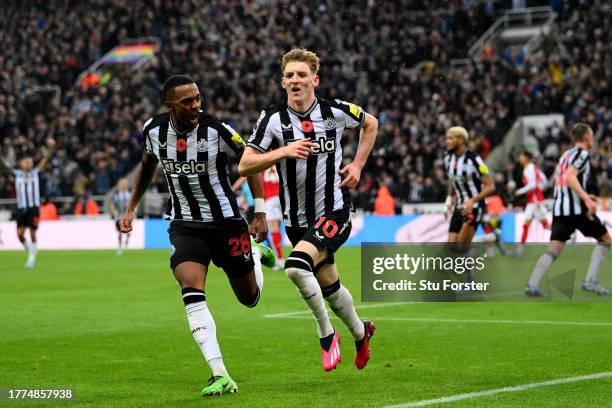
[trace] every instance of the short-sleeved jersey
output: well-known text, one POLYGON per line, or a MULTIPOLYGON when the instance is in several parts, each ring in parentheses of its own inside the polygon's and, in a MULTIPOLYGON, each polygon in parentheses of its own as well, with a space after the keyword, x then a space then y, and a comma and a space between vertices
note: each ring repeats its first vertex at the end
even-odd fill
POLYGON ((313 152, 306 160, 288 159, 282 160, 276 164, 282 192, 279 196, 286 226, 305 227, 312 226, 318 217, 335 210, 350 207, 348 189, 339 187, 341 180, 339 172, 342 160, 342 141, 344 130, 348 128, 355 128, 361 125, 366 117, 362 107, 339 100, 331 101, 317 98, 306 112, 301 113, 295 111, 285 104, 264 111, 263 110, 247 145, 261 152, 265 152, 305 138, 310 138, 315 145, 313 152))
MULTIPOLYGON (((464 154, 458 157, 453 153, 446 154, 444 158, 444 163, 446 171, 449 177, 449 182, 452 184, 457 196, 456 207, 460 206, 469 199, 474 197, 480 193, 482 189, 482 185, 481 178, 489 173, 488 168, 484 161, 478 154, 468 150, 465 150, 464 154)), ((474 208, 480 207, 481 202, 474 202, 474 208)))
POLYGON ((236 131, 208 113, 200 112, 199 124, 189 132, 178 132, 171 121, 171 114, 167 112, 153 117, 145 123, 143 137, 146 152, 156 156, 162 165, 172 199, 171 218, 177 220, 203 221, 207 222, 229 218, 240 217, 239 209, 228 178, 228 160, 241 154, 246 144, 236 131))
POLYGON ((36 208, 40 206, 39 176, 40 169, 37 167, 28 172, 18 169, 13 169, 12 171, 15 177, 15 187, 16 193, 17 205, 18 209, 36 208))
POLYGON ((589 151, 578 147, 574 147, 562 154, 555 170, 555 183, 553 213, 554 216, 570 216, 588 213, 586 207, 576 192, 567 185, 566 172, 570 166, 576 168, 578 181, 585 190, 590 173, 590 155, 589 151))
POLYGON ((547 180, 546 176, 542 172, 534 163, 530 163, 523 169, 522 180, 524 186, 516 191, 517 194, 526 194, 528 204, 529 203, 540 203, 544 201, 544 195, 543 191, 547 180))
POLYGON ((279 197, 279 178, 278 173, 275 166, 273 166, 263 172, 262 177, 264 192, 264 200, 275 197, 279 197))
POLYGON ((113 196, 113 204, 117 210, 117 214, 115 216, 115 220, 119 221, 123 213, 127 210, 129 203, 131 199, 131 193, 128 189, 124 191, 116 191, 113 196))

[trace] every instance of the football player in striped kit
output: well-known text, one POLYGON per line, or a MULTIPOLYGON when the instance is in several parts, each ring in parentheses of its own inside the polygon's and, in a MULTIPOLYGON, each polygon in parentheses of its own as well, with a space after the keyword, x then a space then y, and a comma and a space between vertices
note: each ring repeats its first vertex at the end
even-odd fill
POLYGON ((228 179, 228 161, 241 155, 246 144, 236 131, 210 114, 201 110, 201 95, 193 79, 184 75, 176 75, 167 79, 163 87, 162 96, 168 112, 156 115, 145 123, 143 134, 144 150, 141 165, 136 174, 131 200, 120 222, 121 232, 131 232, 135 208, 152 180, 158 163, 162 164, 171 195, 171 203, 169 236, 171 244, 170 253, 170 265, 181 290, 190 330, 212 372, 209 384, 200 391, 205 396, 222 395, 236 392, 238 388, 225 367, 217 339, 215 322, 206 302, 205 286, 210 262, 223 269, 238 300, 247 307, 255 307, 260 299, 264 279, 261 264, 271 267, 275 264, 274 254, 267 248, 251 242, 249 233, 257 237, 257 242, 261 242, 267 234, 263 189, 260 174, 248 178, 249 185, 256 200, 254 221, 249 227, 241 216, 228 179))
POLYGON ((452 212, 449 228, 449 242, 470 243, 472 240, 478 225, 481 221, 486 210, 485 198, 495 193, 495 187, 487 166, 478 154, 468 150, 469 133, 464 127, 456 126, 448 129, 446 135, 446 144, 448 153, 444 156, 444 165, 449 178, 449 185, 448 196, 445 203, 445 216, 452 212))
POLYGON ((111 212, 115 221, 116 229, 118 233, 118 244, 117 255, 122 255, 124 249, 126 249, 129 241, 130 233, 122 233, 120 227, 120 218, 127 208, 131 197, 131 193, 128 187, 128 180, 125 178, 120 178, 117 184, 117 190, 113 196, 111 202, 111 212))
POLYGON ((240 175, 256 174, 276 164, 280 185, 280 199, 287 235, 294 248, 285 263, 285 272, 297 289, 315 318, 321 348, 323 369, 327 371, 334 369, 340 361, 340 335, 331 324, 325 305, 325 300, 348 328, 355 342, 355 367, 363 369, 370 358, 369 341, 376 327, 369 321, 362 321, 357 315, 350 292, 340 282, 333 255, 348 238, 351 230, 349 189, 356 187, 376 137, 379 122, 357 105, 338 100, 333 101, 315 98, 315 89, 319 83, 319 59, 313 52, 302 49, 294 49, 283 56, 281 63, 283 87, 287 94, 287 102, 263 111, 255 127, 239 166, 240 175), (353 162, 342 168, 342 138, 345 128, 361 128, 358 148, 353 162))
POLYGON ((19 159, 19 169, 10 169, 0 156, 0 170, 9 175, 14 175, 17 204, 17 232, 18 238, 28 253, 28 257, 24 267, 29 269, 34 268, 38 251, 37 244, 37 232, 39 224, 40 210, 40 200, 39 173, 45 169, 49 163, 54 152, 56 142, 52 137, 46 140, 47 151, 40 163, 35 168, 32 156, 25 156, 19 159), (29 229, 30 241, 26 240, 25 233, 29 229))
POLYGON ((555 181, 552 230, 547 252, 540 257, 533 270, 530 278, 525 288, 525 295, 535 297, 546 296, 538 287, 541 279, 565 247, 565 243, 577 229, 584 235, 596 239, 598 243, 593 250, 585 279, 582 284, 582 289, 600 295, 607 295, 611 292, 597 281, 597 276, 604 262, 612 241, 611 237, 602 221, 596 215, 597 202, 595 197, 590 195, 585 191, 590 172, 590 150, 593 146, 593 131, 587 124, 577 123, 570 129, 570 134, 575 146, 563 153, 555 170, 555 181))

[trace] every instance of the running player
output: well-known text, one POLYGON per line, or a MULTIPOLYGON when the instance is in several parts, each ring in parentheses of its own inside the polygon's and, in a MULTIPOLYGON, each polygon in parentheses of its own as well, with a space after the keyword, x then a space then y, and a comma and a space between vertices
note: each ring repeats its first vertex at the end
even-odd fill
POLYGON ((327 371, 334 369, 340 361, 340 336, 331 324, 324 300, 328 302, 332 310, 346 325, 354 338, 356 347, 355 364, 358 369, 365 367, 369 358, 369 341, 376 327, 369 321, 361 321, 356 312, 350 292, 339 281, 334 254, 348 238, 351 230, 349 189, 356 187, 376 137, 378 125, 376 118, 364 112, 361 107, 338 100, 331 101, 315 98, 315 89, 319 84, 319 57, 312 52, 302 49, 294 49, 283 56, 281 63, 283 87, 287 94, 287 102, 262 112, 239 165, 241 175, 257 174, 275 164, 282 192, 280 198, 287 235, 294 248, 285 262, 286 274, 296 287, 315 318, 321 347, 323 369, 327 371), (345 129, 361 127, 359 144, 354 161, 341 169, 342 155, 341 141, 345 129))
POLYGON ((593 145, 593 132, 587 124, 579 123, 571 127, 570 134, 575 146, 564 152, 559 161, 555 171, 555 182, 552 229, 550 241, 547 252, 540 257, 533 270, 530 278, 525 288, 525 295, 530 296, 540 297, 545 295, 539 288, 539 282, 551 265, 558 257, 564 248, 565 243, 576 230, 581 231, 585 236, 595 238, 598 243, 593 250, 586 276, 581 289, 600 295, 608 295, 610 291, 597 282, 597 276, 604 262, 612 240, 604 225, 596 215, 597 202, 595 197, 590 195, 585 191, 590 172, 590 150, 593 145))
MULTIPOLYGON (((181 290, 191 332, 213 373, 208 385, 201 390, 204 396, 219 395, 236 392, 238 388, 225 367, 217 340, 215 323, 206 301, 205 286, 210 260, 225 271, 236 297, 244 306, 253 307, 258 303, 263 285, 263 277, 260 260, 271 267, 274 263, 274 254, 265 247, 251 247, 250 232, 261 242, 267 234, 264 206, 255 209, 254 221, 249 228, 241 216, 228 180, 228 161, 242 153, 246 144, 232 128, 201 109, 201 97, 198 87, 190 77, 176 74, 164 83, 162 97, 168 112, 156 115, 145 123, 143 134, 144 152, 129 205, 120 222, 121 232, 131 232, 135 208, 152 180, 158 163, 162 164, 172 198, 171 219, 169 233, 171 245, 170 265, 181 290)), ((249 177, 249 183, 255 197, 262 197, 263 189, 260 175, 249 177)))
POLYGON ((526 243, 529 227, 535 217, 542 225, 546 229, 550 228, 546 216, 546 209, 544 203, 544 193, 548 180, 544 174, 533 161, 533 155, 527 151, 523 151, 519 156, 519 161, 523 169, 522 179, 523 183, 523 187, 515 191, 515 196, 520 196, 525 194, 527 198, 527 203, 525 210, 523 229, 521 239, 521 244, 526 243))
POLYGON ((465 128, 457 126, 448 129, 446 135, 446 144, 448 153, 444 157, 445 168, 449 177, 449 185, 448 196, 445 203, 446 211, 446 217, 452 211, 449 229, 448 242, 471 243, 478 225, 481 221, 486 210, 485 198, 495 193, 495 187, 487 166, 479 155, 467 149, 469 134, 465 128))

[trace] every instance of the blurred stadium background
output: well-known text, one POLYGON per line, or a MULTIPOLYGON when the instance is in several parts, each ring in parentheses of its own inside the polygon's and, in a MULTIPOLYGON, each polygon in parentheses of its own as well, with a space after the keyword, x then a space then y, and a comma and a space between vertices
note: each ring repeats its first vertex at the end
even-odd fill
MULTIPOLYGON (((10 166, 23 154, 34 154, 39 161, 46 137, 54 137, 59 144, 50 169, 42 174, 41 193, 56 208, 61 219, 75 218, 76 202, 92 199, 90 218, 108 218, 110 198, 120 177, 129 176, 140 159, 142 122, 161 109, 159 86, 171 73, 186 72, 198 80, 206 107, 248 137, 260 110, 283 98, 280 80, 279 56, 292 47, 301 46, 314 50, 322 59, 320 95, 354 101, 380 119, 379 136, 358 189, 354 193, 354 203, 362 214, 384 213, 409 214, 439 212, 446 193, 446 181, 441 162, 444 130, 452 124, 465 126, 472 133, 471 147, 480 153, 494 170, 498 194, 508 212, 525 204, 513 198, 513 187, 522 185, 516 155, 522 148, 532 151, 545 173, 550 176, 560 153, 570 145, 566 129, 578 120, 589 123, 595 131, 596 145, 589 191, 605 198, 612 194, 612 104, 610 100, 610 4, 603 1, 432 1, 424 5, 419 1, 322 1, 288 4, 277 1, 154 1, 145 3, 118 0, 74 1, 62 0, 4 2, 0 8, 2 49, 0 53, 0 154, 10 166)), ((167 188, 163 177, 157 177, 139 210, 142 217, 160 218, 166 202, 167 188)), ((0 174, 0 220, 11 220, 15 192, 12 177, 0 174)), ((357 143, 356 134, 348 134, 344 154, 352 158, 357 143)), ((610 208, 610 201, 603 199, 601 211, 610 208)))

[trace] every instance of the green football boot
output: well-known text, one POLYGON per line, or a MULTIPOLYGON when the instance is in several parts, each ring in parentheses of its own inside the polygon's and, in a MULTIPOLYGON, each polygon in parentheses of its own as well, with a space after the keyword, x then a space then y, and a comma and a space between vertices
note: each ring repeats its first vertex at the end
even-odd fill
POLYGON ((264 245, 255 242, 255 240, 251 238, 251 242, 253 250, 258 249, 260 254, 260 260, 261 264, 269 268, 273 268, 276 264, 276 258, 274 253, 271 249, 264 245))
POLYGON ((238 388, 235 382, 228 376, 212 376, 209 380, 208 386, 204 387, 201 392, 202 396, 220 396, 226 394, 231 394, 237 392, 238 388))

